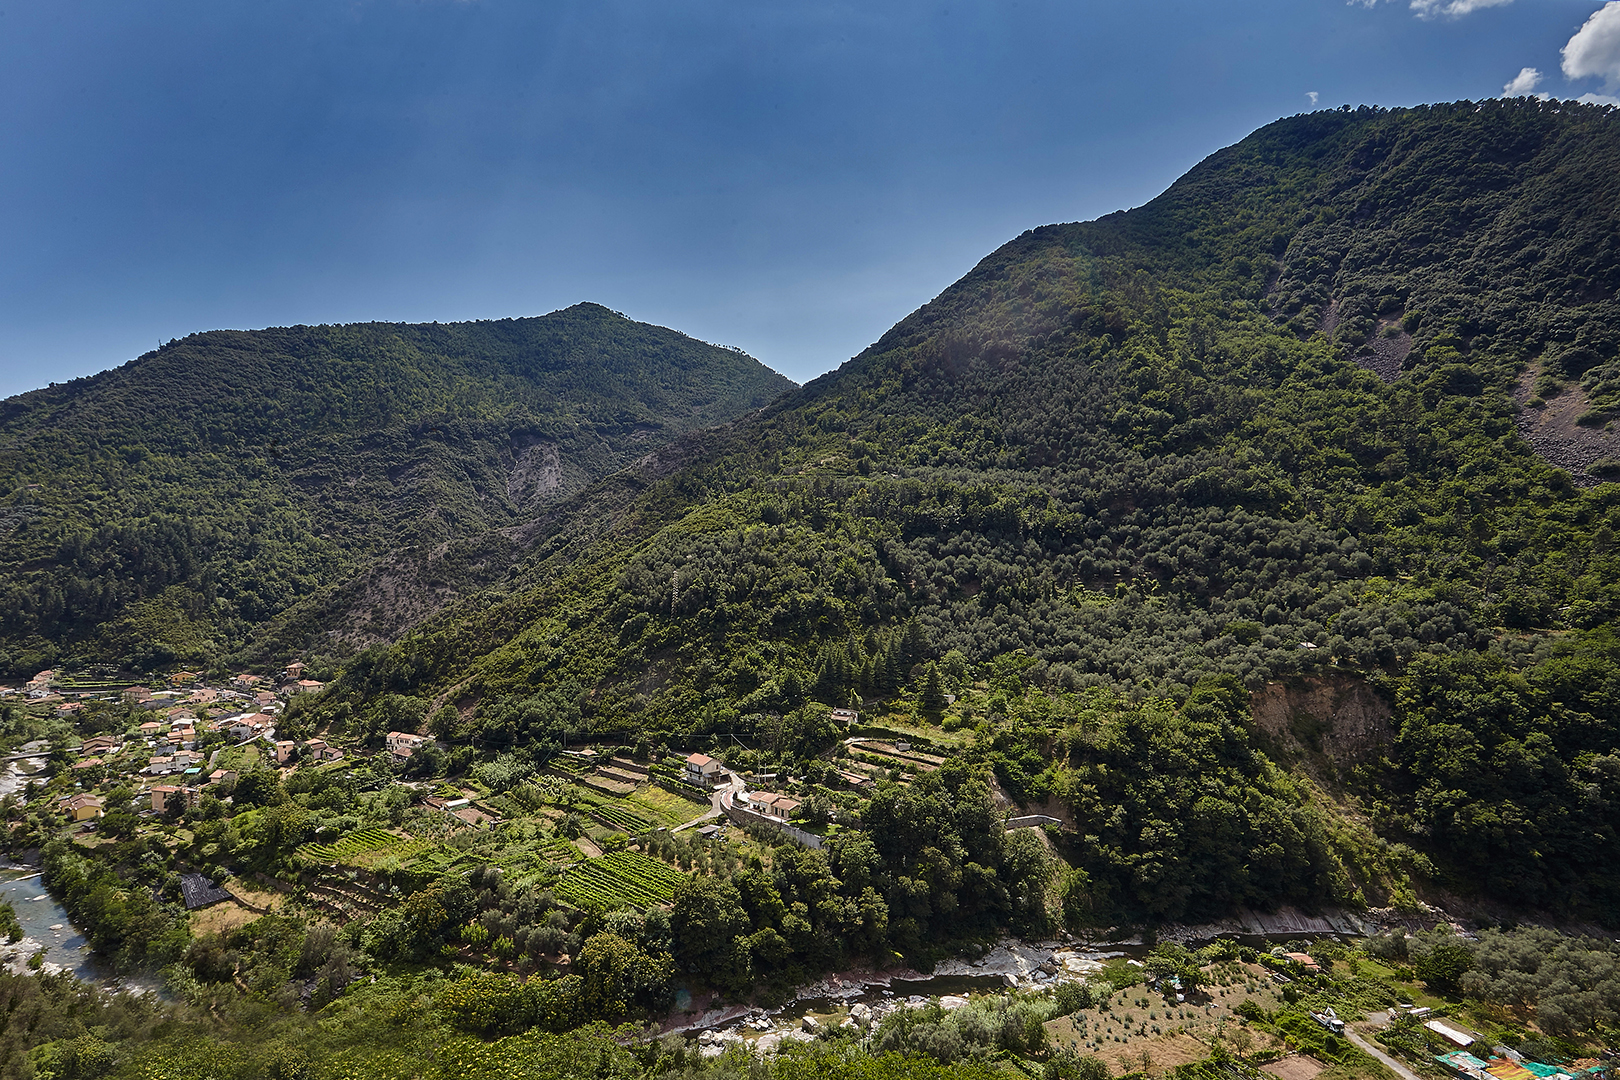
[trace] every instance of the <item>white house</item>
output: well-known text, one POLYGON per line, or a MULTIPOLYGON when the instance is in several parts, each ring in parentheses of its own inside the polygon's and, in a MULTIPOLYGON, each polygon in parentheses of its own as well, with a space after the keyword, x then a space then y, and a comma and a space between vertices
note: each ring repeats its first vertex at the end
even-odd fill
POLYGON ((743 793, 737 801, 753 812, 782 821, 786 821, 793 817, 800 807, 800 802, 784 794, 764 792, 743 793))
POLYGON ((273 733, 274 727, 274 718, 264 713, 253 713, 230 718, 225 725, 225 731, 235 740, 245 740, 273 733))
POLYGON ((392 731, 387 734, 385 741, 388 751, 396 760, 403 761, 407 760, 419 749, 429 741, 427 737, 417 734, 392 731))
POLYGON ((695 752, 688 757, 685 764, 686 782, 700 787, 711 787, 720 782, 725 773, 723 765, 718 761, 704 754, 695 752))

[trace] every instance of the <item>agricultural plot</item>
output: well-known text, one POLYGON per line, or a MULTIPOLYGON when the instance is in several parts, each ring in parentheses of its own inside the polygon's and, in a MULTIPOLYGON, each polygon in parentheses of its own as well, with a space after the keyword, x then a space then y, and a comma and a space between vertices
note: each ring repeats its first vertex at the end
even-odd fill
POLYGON ((438 845, 432 841, 421 839, 401 840, 398 844, 361 853, 347 860, 348 864, 374 870, 394 862, 401 868, 414 865, 424 856, 436 850, 438 845))
POLYGON ((627 795, 635 790, 635 784, 616 780, 599 775, 595 774, 581 777, 578 783, 596 792, 612 798, 618 798, 627 795))
POLYGON ((554 886, 556 895, 573 903, 611 908, 629 904, 643 908, 673 900, 675 888, 686 876, 662 863, 636 852, 620 851, 576 865, 554 886))
POLYGON ((571 842, 563 838, 559 837, 547 841, 536 849, 536 854, 545 861, 554 865, 567 865, 583 861, 584 856, 571 842))
POLYGON ((588 811, 591 816, 607 826, 632 835, 637 835, 652 831, 656 827, 654 823, 639 815, 616 805, 601 803, 590 806, 588 811))
POLYGON ((307 862, 318 865, 343 864, 371 868, 390 861, 396 861, 403 866, 435 849, 436 845, 428 840, 404 838, 380 828, 371 828, 348 834, 333 844, 306 844, 297 849, 297 855, 307 862))
POLYGON ((508 797, 533 809, 548 803, 554 804, 571 801, 579 796, 579 791, 572 783, 560 777, 551 775, 538 775, 519 785, 507 793, 508 797))
POLYGON ((304 844, 298 850, 298 855, 311 862, 328 863, 341 862, 354 855, 399 843, 401 838, 380 828, 371 828, 347 834, 334 844, 304 844))
POLYGON ((654 785, 646 785, 624 799, 627 809, 641 816, 655 819, 657 824, 671 826, 683 824, 705 812, 708 807, 654 785))

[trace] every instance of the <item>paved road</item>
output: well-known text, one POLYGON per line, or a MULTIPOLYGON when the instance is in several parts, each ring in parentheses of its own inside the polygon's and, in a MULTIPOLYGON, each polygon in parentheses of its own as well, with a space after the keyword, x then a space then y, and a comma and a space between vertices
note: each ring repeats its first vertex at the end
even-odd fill
POLYGON ((1347 1027, 1345 1031, 1345 1037, 1356 1046, 1383 1064, 1404 1080, 1423 1080, 1419 1076, 1406 1066, 1371 1042, 1363 1038, 1355 1031, 1347 1027))
POLYGON ((671 832, 682 831, 700 826, 706 822, 719 818, 723 812, 721 803, 722 797, 729 793, 733 793, 744 789, 745 783, 742 778, 733 773, 729 782, 725 785, 715 790, 711 798, 711 809, 698 817, 674 828, 671 832))

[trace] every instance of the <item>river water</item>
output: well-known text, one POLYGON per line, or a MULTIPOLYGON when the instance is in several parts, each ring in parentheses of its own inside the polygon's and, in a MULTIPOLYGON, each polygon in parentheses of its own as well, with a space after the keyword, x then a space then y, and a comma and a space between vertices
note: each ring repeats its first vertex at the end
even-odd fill
POLYGON ((47 894, 38 871, 27 868, 0 867, 0 901, 10 901, 24 930, 24 941, 0 949, 14 970, 26 970, 26 961, 42 947, 46 949, 45 960, 47 971, 67 970, 86 981, 98 981, 106 977, 106 972, 93 960, 88 942, 71 922, 63 908, 47 894))
MULTIPOLYGON (((31 778, 43 770, 44 758, 14 758, 4 763, 4 768, 0 770, 0 797, 21 792, 31 778)), ((35 740, 19 748, 18 752, 26 754, 40 752, 49 748, 43 740, 35 740)))
POLYGON ((93 954, 86 938, 72 923, 59 903, 46 892, 39 871, 26 867, 0 866, 0 901, 10 901, 24 932, 24 939, 14 944, 0 943, 0 965, 20 974, 28 971, 27 961, 42 948, 46 949, 41 970, 47 973, 69 972, 82 980, 108 988, 140 993, 159 992, 161 982, 153 977, 117 976, 108 964, 93 954))

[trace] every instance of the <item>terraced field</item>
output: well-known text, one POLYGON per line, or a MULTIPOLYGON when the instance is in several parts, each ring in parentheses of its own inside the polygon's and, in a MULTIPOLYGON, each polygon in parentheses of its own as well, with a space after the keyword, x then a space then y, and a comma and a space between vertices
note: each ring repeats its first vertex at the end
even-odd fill
POLYGON ((643 908, 672 901, 676 887, 686 876, 661 862, 636 852, 622 851, 578 864, 568 871, 553 889, 557 896, 576 904, 615 908, 627 904, 643 908))
POLYGON ((542 859, 554 865, 570 865, 584 860, 584 855, 567 839, 559 837, 548 841, 536 850, 536 854, 542 859))
POLYGON ((657 786, 649 784, 642 787, 623 800, 627 809, 644 817, 655 819, 658 825, 672 826, 683 824, 706 811, 707 807, 657 786))
POLYGON ((381 828, 370 828, 348 834, 333 844, 306 844, 297 849, 297 857, 313 865, 342 864, 372 869, 388 861, 396 860, 403 866, 434 850, 437 846, 433 841, 402 837, 381 828))
POLYGON ((615 804, 601 803, 590 806, 588 811, 591 816, 607 826, 624 832, 631 835, 638 835, 652 831, 656 826, 653 822, 642 816, 615 804))
POLYGON ((595 767, 595 762, 568 755, 557 755, 548 763, 547 768, 570 777, 577 777, 592 771, 595 767))

